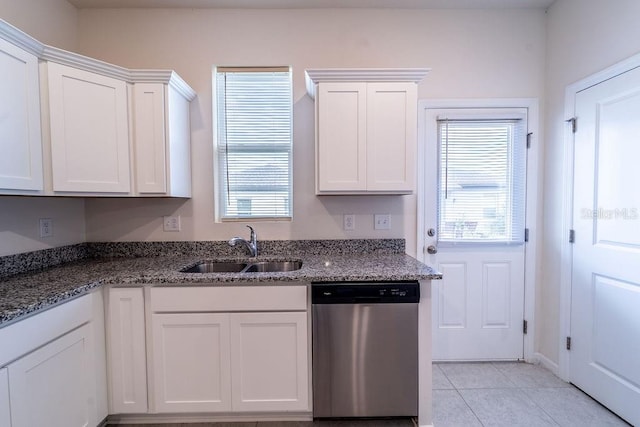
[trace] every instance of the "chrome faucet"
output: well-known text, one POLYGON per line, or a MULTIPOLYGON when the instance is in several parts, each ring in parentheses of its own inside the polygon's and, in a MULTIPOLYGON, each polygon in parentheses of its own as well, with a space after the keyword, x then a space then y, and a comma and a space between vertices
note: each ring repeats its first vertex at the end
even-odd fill
POLYGON ((232 247, 239 243, 243 244, 249 251, 251 257, 257 257, 258 253, 257 242, 257 236, 254 230, 251 226, 247 225, 250 230, 250 242, 240 237, 234 237, 229 240, 228 244, 232 247))

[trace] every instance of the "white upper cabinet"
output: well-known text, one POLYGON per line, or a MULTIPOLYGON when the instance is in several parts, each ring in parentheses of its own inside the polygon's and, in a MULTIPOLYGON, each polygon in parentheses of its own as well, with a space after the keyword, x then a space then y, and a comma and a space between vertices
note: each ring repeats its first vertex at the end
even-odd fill
POLYGON ((14 190, 13 194, 26 194, 43 190, 42 148, 39 89, 38 60, 35 55, 7 41, 0 39, 0 108, 0 168, 0 192, 7 194, 14 190))
POLYGON ((131 189, 130 178, 129 136, 127 98, 127 87, 125 81, 50 62, 46 65, 48 69, 49 107, 51 138, 51 156, 54 192, 72 192, 129 193, 131 189))
POLYGON ((0 107, 0 194, 130 197, 134 196, 191 197, 189 102, 197 95, 175 72, 163 70, 131 70, 43 44, 0 19, 0 107))
POLYGON ((137 194, 141 196, 150 196, 157 195, 179 197, 191 197, 189 101, 196 95, 185 89, 186 85, 174 73, 168 83, 137 83, 133 85, 133 111, 135 159, 134 164, 137 194))
POLYGON ((428 73, 427 69, 326 69, 322 70, 306 70, 307 88, 310 95, 316 99, 316 194, 411 194, 415 189, 416 154, 417 148, 417 83, 428 73))

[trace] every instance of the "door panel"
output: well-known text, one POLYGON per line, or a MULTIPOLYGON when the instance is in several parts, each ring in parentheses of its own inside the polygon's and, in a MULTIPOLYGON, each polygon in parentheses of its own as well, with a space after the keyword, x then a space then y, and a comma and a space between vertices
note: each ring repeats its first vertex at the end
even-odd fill
POLYGON ((231 388, 230 381, 229 319, 227 314, 219 313, 162 313, 152 315, 152 333, 154 388, 154 402, 156 412, 211 412, 231 410, 230 392, 231 388))
POLYGON ((85 427, 96 425, 97 421, 91 413, 95 400, 95 376, 90 361, 91 335, 89 325, 84 325, 12 363, 8 366, 12 425, 14 427, 33 427, 37 426, 60 427, 85 427))
POLYGON ((638 225, 640 201, 637 186, 640 176, 636 161, 640 155, 640 123, 637 119, 637 113, 640 109, 640 69, 635 69, 582 91, 576 94, 575 114, 578 119, 578 127, 574 139, 574 188, 573 227, 575 231, 572 266, 570 380, 579 387, 632 424, 640 426, 640 413, 637 408, 640 397, 640 366, 637 362, 637 356, 640 352, 640 317, 637 310, 640 305, 640 229, 638 225))
POLYGON ((524 348, 523 322, 524 318, 524 206, 526 183, 526 150, 527 110, 523 108, 501 109, 426 109, 425 112, 425 225, 431 229, 425 241, 431 250, 424 260, 443 273, 443 279, 432 283, 434 300, 433 319, 433 360, 514 360, 523 358, 524 348))
POLYGON ((480 250, 476 248, 440 248, 433 263, 443 275, 443 280, 433 282, 433 299, 438 303, 434 305, 433 316, 433 360, 492 360, 521 359, 523 355, 523 336, 522 329, 524 290, 524 250, 522 246, 515 247, 497 248, 480 250))

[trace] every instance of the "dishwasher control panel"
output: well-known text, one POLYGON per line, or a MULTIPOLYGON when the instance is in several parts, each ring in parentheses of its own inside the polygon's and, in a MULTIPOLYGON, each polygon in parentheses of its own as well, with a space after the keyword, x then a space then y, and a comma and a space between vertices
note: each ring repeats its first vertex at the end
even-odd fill
POLYGON ((415 303, 419 302, 420 293, 418 281, 408 281, 404 282, 318 282, 312 283, 312 304, 338 304, 369 303, 415 303))

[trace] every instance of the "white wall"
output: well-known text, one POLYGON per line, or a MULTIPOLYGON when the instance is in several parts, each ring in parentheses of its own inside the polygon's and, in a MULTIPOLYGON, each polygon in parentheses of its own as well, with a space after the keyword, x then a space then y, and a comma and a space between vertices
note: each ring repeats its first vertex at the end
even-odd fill
MULTIPOLYGON (((80 199, 64 199, 0 196, 0 256, 25 252, 76 243, 85 241, 84 201, 80 199), (39 218, 51 218, 54 222, 54 236, 45 238, 39 238, 39 218)), ((65 0, 0 0, 0 18, 19 28, 44 43, 70 50, 77 49, 77 10, 65 0)))
POLYGON ((320 196, 314 196, 313 119, 313 101, 305 94, 304 69, 318 67, 429 67, 433 69, 419 87, 420 98, 541 97, 543 93, 545 34, 544 12, 540 10, 497 10, 485 11, 445 10, 227 10, 169 9, 135 10, 80 10, 78 35, 80 53, 128 67, 175 69, 199 94, 192 104, 193 199, 185 201, 165 200, 87 200, 86 211, 88 240, 221 240, 245 232, 243 223, 214 224, 211 98, 211 70, 213 65, 292 65, 294 73, 294 220, 290 222, 263 222, 255 224, 260 238, 272 239, 405 237, 410 254, 415 252, 416 204, 414 196, 320 196), (181 214, 183 230, 179 233, 162 232, 161 215, 181 214), (391 213, 390 231, 373 231, 373 213, 391 213), (356 213, 356 231, 342 232, 343 213, 356 213))
POLYGON ((547 106, 546 129, 544 204, 544 255, 541 263, 543 273, 537 293, 538 308, 537 317, 538 350, 556 364, 559 359, 559 307, 561 242, 568 237, 562 235, 562 189, 563 159, 564 100, 564 91, 566 86, 640 52, 640 26, 637 21, 640 14, 640 2, 636 0, 557 0, 548 11, 547 28, 546 102, 547 106))

